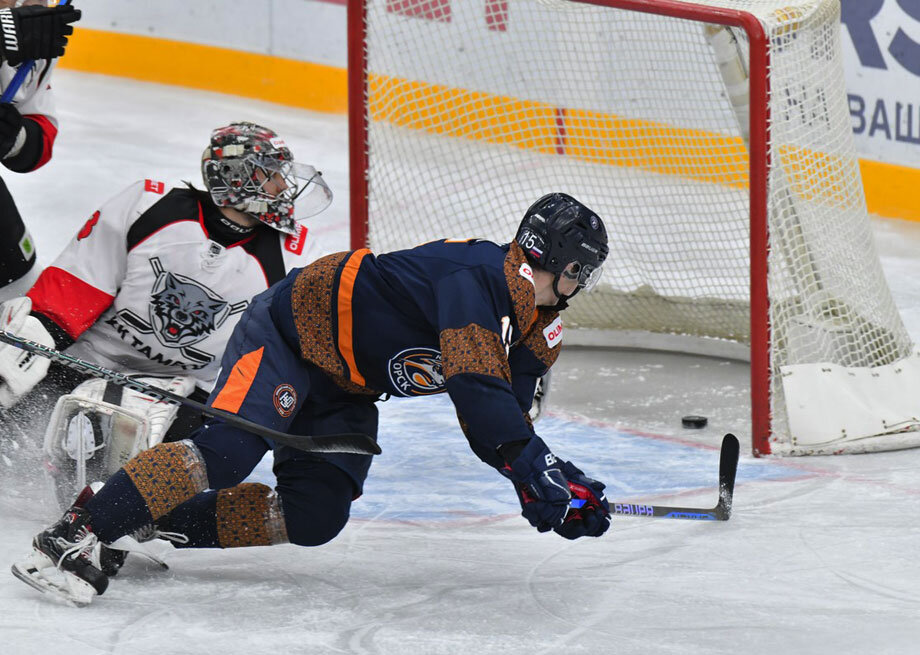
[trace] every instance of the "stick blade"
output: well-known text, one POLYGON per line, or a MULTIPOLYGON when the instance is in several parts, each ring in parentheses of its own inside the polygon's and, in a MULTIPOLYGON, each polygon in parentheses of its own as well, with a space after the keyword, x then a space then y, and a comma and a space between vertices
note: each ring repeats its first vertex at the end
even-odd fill
POLYGON ((721 520, 728 520, 731 514, 734 488, 740 452, 740 444, 736 436, 730 433, 724 435, 720 453, 719 482, 719 501, 717 507, 721 520))
MULTIPOLYGON (((340 453, 366 455, 376 455, 382 452, 380 447, 369 435, 358 433, 343 433, 331 435, 321 435, 302 437, 291 435, 291 441, 303 440, 303 445, 309 445, 309 452, 330 453, 340 453)), ((291 443, 294 447, 298 445, 291 443)))

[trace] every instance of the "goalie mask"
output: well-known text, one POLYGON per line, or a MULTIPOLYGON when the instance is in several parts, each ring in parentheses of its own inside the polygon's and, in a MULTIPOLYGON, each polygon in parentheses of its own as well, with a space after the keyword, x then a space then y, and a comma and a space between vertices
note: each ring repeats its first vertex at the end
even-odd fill
POLYGON ((600 278, 603 264, 609 252, 607 233, 603 222, 594 212, 571 196, 561 193, 553 193, 541 197, 526 212, 514 239, 522 248, 528 260, 534 265, 555 275, 553 289, 564 307, 566 301, 582 289, 591 290, 600 278), (567 296, 559 292, 558 283, 562 276, 577 281, 575 292, 567 296))
POLYGON ((238 122, 213 130, 209 144, 202 156, 202 176, 212 199, 217 206, 237 209, 280 231, 290 234, 298 234, 297 222, 318 214, 331 204, 332 193, 319 172, 312 166, 295 163, 290 150, 273 130, 248 122, 238 122))

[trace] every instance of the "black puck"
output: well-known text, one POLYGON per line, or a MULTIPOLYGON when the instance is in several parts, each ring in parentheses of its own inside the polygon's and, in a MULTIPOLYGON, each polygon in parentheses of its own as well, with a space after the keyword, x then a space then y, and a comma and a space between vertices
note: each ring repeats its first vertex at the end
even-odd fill
POLYGON ((690 415, 682 417, 682 425, 684 428, 699 429, 705 427, 709 420, 704 416, 693 415, 690 415))

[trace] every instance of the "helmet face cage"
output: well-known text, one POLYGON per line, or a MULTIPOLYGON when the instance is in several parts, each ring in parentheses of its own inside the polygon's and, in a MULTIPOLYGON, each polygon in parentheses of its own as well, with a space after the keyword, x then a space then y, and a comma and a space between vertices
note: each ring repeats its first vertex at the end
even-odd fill
POLYGON ((297 234, 296 221, 316 214, 326 208, 331 201, 332 195, 319 172, 312 167, 293 163, 292 153, 273 130, 250 123, 243 122, 216 129, 212 132, 209 146, 205 149, 202 159, 202 176, 213 201, 220 207, 231 207, 251 215, 267 225, 286 233, 297 234), (309 212, 295 218, 295 200, 307 191, 312 200, 309 212))
POLYGON ((606 230, 600 218, 591 210, 570 196, 558 192, 542 197, 527 210, 517 233, 516 240, 532 263, 549 272, 556 274, 555 290, 560 277, 577 280, 576 294, 581 289, 591 290, 600 278, 603 264, 609 251, 606 230))
POLYGON ((562 272, 562 276, 568 279, 577 280, 578 288, 589 292, 595 287, 601 276, 603 270, 603 266, 594 266, 575 261, 568 264, 562 272))

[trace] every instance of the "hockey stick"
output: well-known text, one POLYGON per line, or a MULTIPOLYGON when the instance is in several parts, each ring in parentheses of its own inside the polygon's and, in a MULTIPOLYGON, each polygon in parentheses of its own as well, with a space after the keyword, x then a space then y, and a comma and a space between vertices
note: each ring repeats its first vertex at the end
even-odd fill
MULTIPOLYGON (((25 60, 19 66, 14 76, 0 97, 0 103, 7 103, 11 102, 27 76, 35 64, 35 60, 25 60)), ((65 5, 69 4, 70 0, 64 0, 58 5, 65 5)))
POLYGON ((286 434, 260 425, 225 411, 216 409, 186 397, 161 389, 112 370, 72 356, 54 349, 0 330, 0 341, 47 359, 67 367, 125 387, 159 400, 177 405, 183 405, 208 416, 221 419, 230 425, 271 440, 275 443, 292 447, 307 452, 344 453, 377 455, 382 451, 376 442, 367 435, 358 433, 347 433, 311 436, 286 434))
POLYGON ((678 519, 727 521, 731 514, 734 487, 740 448, 738 440, 734 435, 729 433, 723 438, 720 455, 718 503, 711 509, 700 508, 676 507, 610 502, 611 514, 652 518, 656 517, 678 519))

